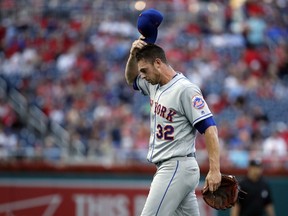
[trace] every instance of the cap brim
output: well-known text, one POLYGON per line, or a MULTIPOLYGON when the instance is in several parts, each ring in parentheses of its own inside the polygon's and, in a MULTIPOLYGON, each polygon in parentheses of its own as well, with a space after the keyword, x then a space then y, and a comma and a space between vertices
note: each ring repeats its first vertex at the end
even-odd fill
POLYGON ((262 162, 258 160, 252 160, 249 162, 249 166, 260 167, 262 167, 262 162))
POLYGON ((156 30, 155 33, 154 31, 152 35, 151 33, 148 37, 146 37, 143 35, 145 38, 143 39, 146 43, 150 43, 154 44, 155 43, 157 38, 157 34, 158 34, 156 30))

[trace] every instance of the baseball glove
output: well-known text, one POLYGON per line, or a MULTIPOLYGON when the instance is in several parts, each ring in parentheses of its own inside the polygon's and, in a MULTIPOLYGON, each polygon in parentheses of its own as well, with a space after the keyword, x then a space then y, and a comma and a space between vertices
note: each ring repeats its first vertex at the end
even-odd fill
POLYGON ((237 179, 232 175, 228 175, 222 174, 221 184, 220 185, 217 190, 213 192, 209 191, 209 190, 208 186, 201 190, 202 195, 204 200, 207 204, 213 208, 218 210, 222 210, 230 208, 235 204, 238 198, 239 186, 237 179))

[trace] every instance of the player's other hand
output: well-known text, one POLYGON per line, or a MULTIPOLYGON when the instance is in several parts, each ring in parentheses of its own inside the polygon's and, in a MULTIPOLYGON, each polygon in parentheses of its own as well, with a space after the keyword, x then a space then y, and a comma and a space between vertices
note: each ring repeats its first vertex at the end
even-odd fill
POLYGON ((221 175, 220 171, 212 171, 210 170, 207 175, 205 181, 204 189, 208 187, 211 192, 212 190, 212 192, 217 190, 221 183, 221 175))
POLYGON ((133 56, 135 56, 135 54, 137 51, 137 50, 142 48, 146 45, 148 44, 142 39, 145 39, 145 37, 141 35, 138 39, 133 42, 130 50, 130 54, 133 56))

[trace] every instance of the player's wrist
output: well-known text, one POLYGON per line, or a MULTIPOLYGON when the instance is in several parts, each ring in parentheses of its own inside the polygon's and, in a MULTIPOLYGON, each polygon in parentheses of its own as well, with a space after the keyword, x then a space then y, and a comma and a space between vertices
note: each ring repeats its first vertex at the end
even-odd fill
POLYGON ((220 166, 215 166, 215 164, 211 165, 210 163, 209 171, 214 173, 215 172, 219 172, 220 174, 220 166))

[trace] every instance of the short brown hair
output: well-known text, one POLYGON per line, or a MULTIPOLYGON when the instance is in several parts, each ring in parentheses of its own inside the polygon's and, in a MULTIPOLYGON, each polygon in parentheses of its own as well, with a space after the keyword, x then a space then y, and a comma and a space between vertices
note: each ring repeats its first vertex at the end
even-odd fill
POLYGON ((153 63, 157 57, 158 58, 164 63, 167 64, 167 59, 164 50, 160 47, 154 44, 148 44, 136 52, 136 58, 137 62, 144 59, 145 60, 151 63, 153 63))

